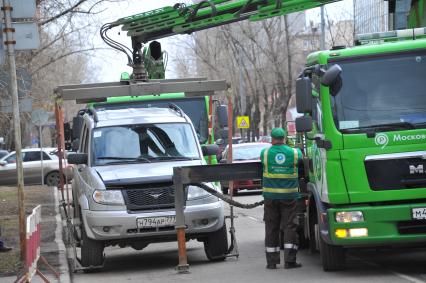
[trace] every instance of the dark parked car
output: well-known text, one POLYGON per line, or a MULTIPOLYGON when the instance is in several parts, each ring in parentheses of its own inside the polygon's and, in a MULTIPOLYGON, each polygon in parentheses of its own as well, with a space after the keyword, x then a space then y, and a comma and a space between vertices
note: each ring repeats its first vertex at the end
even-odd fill
MULTIPOLYGON (((260 161, 260 154, 263 149, 271 146, 271 144, 265 143, 242 143, 233 145, 233 157, 232 162, 235 163, 247 162, 260 161)), ((254 180, 234 180, 234 193, 238 193, 238 190, 247 189, 251 190, 254 189, 261 189, 261 179, 256 179, 254 180)), ((227 194, 229 189, 228 186, 229 182, 222 182, 221 184, 223 193, 227 194)), ((224 151, 222 156, 221 163, 226 163, 228 152, 228 147, 226 147, 224 151)))

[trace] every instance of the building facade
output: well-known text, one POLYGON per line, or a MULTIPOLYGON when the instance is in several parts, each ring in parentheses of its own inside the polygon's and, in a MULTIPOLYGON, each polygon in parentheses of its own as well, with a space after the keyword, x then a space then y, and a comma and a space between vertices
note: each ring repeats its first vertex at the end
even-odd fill
POLYGON ((386 31, 388 30, 389 22, 388 1, 378 0, 353 0, 354 9, 355 29, 356 34, 368 33, 386 31))

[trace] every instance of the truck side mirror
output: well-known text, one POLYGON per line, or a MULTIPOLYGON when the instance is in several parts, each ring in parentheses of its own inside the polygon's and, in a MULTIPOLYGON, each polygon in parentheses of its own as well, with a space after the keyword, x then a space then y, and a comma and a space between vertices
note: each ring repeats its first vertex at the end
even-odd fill
POLYGON ((77 164, 75 165, 82 164, 87 164, 88 160, 88 155, 84 153, 72 153, 70 154, 69 154, 67 159, 69 164, 77 164))
POLYGON ((304 133, 312 131, 312 117, 308 116, 302 116, 304 117, 300 117, 296 118, 295 122, 296 124, 296 131, 299 133, 304 133))
POLYGON ((324 74, 322 77, 321 82, 322 85, 329 87, 333 84, 340 75, 342 71, 341 67, 337 64, 331 66, 324 74))
POLYGON ((79 139, 77 138, 78 139, 73 140, 71 144, 71 148, 73 152, 74 151, 77 152, 79 148, 79 139))
POLYGON ((312 105, 313 101, 312 96, 312 89, 311 82, 310 78, 306 77, 302 77, 297 79, 296 84, 296 104, 297 112, 300 113, 312 113, 312 105))
POLYGON ((80 137, 81 131, 83 124, 84 120, 82 116, 79 115, 73 118, 72 133, 72 140, 76 139, 80 137))
POLYGON ((211 156, 216 155, 219 151, 219 147, 216 145, 212 144, 210 145, 206 145, 202 146, 202 152, 204 156, 211 156))
POLYGON ((64 123, 64 140, 66 141, 70 141, 72 138, 71 127, 69 122, 65 122, 67 123, 64 123))
POLYGON ((217 106, 216 110, 219 126, 221 128, 229 127, 228 126, 228 109, 226 105, 220 105, 218 106, 217 106))
POLYGON ((339 65, 335 64, 335 65, 331 66, 324 74, 321 80, 321 84, 330 88, 330 95, 334 97, 338 94, 342 87, 342 79, 340 75, 342 71, 341 67, 339 65))

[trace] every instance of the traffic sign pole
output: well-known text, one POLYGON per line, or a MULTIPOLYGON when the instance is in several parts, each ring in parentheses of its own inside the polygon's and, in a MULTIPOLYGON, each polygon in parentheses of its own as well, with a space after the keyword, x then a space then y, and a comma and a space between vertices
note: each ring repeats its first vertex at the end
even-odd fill
POLYGON ((19 227, 20 243, 21 261, 25 263, 26 253, 26 232, 25 209, 24 205, 25 201, 24 196, 24 182, 23 175, 22 152, 21 137, 20 116, 18 95, 18 91, 15 59, 13 34, 14 30, 12 26, 11 14, 12 8, 10 4, 10 0, 3 0, 3 5, 2 9, 4 14, 5 23, 5 27, 3 31, 6 35, 6 39, 5 43, 7 50, 7 54, 10 76, 10 93, 12 100, 14 133, 15 143, 17 174, 18 197, 19 217, 19 227))

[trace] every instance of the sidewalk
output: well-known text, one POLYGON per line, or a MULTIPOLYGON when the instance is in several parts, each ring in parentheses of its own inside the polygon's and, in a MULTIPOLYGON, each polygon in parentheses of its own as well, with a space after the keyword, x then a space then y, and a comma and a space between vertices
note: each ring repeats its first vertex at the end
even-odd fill
MULTIPOLYGON (((48 262, 52 267, 60 273, 60 280, 56 279, 53 273, 45 267, 43 263, 39 262, 39 270, 52 282, 60 282, 67 283, 71 282, 64 243, 62 239, 62 221, 58 205, 59 203, 59 194, 56 188, 51 187, 33 186, 25 186, 25 195, 26 213, 29 214, 33 208, 39 204, 42 204, 42 218, 41 227, 42 231, 41 248, 41 254, 48 262)), ((13 282, 17 279, 16 274, 17 267, 12 270, 9 263, 8 269, 2 267, 2 263, 11 261, 8 257, 16 260, 19 255, 19 234, 18 221, 16 188, 12 187, 0 187, 0 200, 1 204, 0 213, 0 223, 6 243, 14 248, 14 254, 3 254, 0 258, 0 283, 6 283, 13 282)), ((44 282, 39 276, 35 275, 31 282, 44 282)))

